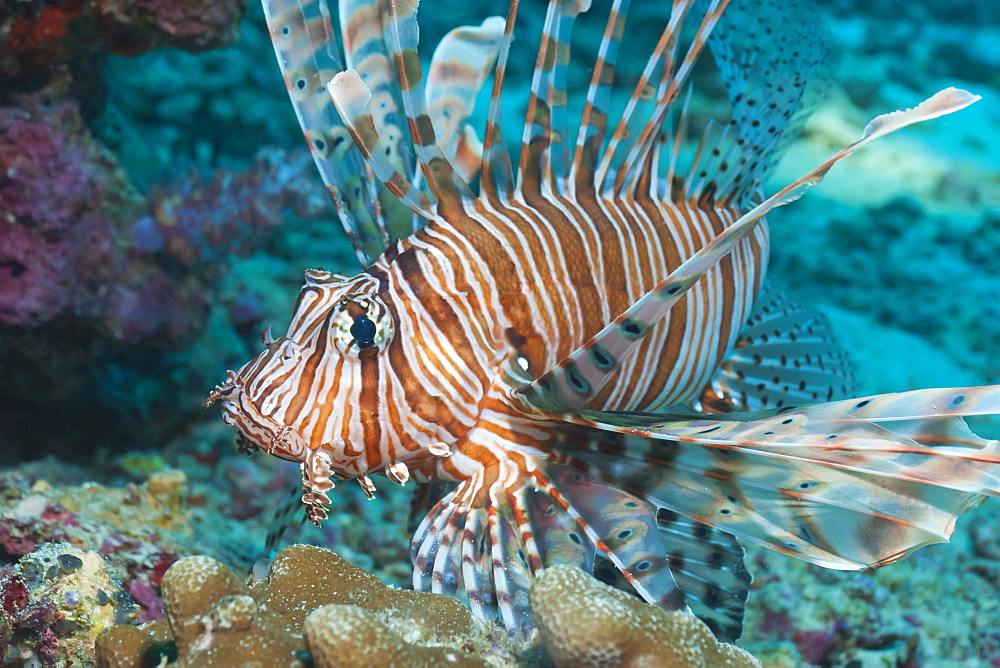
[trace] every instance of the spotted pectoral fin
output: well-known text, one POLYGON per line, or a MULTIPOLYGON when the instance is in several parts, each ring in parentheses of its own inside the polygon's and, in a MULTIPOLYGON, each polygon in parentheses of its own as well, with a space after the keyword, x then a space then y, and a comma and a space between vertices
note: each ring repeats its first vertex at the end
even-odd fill
MULTIPOLYGON (((583 470, 587 466, 570 456, 561 460, 562 454, 545 467, 553 489, 549 493, 555 495, 565 507, 559 514, 550 510, 550 515, 563 522, 562 532, 551 538, 545 533, 540 535, 540 543, 566 544, 553 557, 547 549, 542 551, 546 567, 558 563, 567 563, 596 574, 609 584, 634 593, 650 603, 668 609, 680 609, 686 605, 707 623, 720 638, 732 640, 740 636, 745 603, 751 578, 742 564, 743 550, 732 536, 676 515, 672 516, 640 498, 583 470), (564 553, 574 554, 575 559, 560 559, 564 553)), ((540 529, 548 527, 533 518, 533 526, 540 529)))
POLYGON ((684 597, 672 575, 656 524, 654 508, 644 501, 616 488, 595 482, 581 471, 563 463, 552 462, 545 469, 554 487, 578 516, 590 542, 613 562, 643 599, 650 603, 666 609, 681 609, 685 607, 684 597))
POLYGON ((825 317, 815 310, 798 305, 780 289, 765 285, 735 343, 703 391, 700 400, 701 408, 711 412, 750 411, 846 398, 854 394, 853 370, 845 352, 837 345, 825 317))
POLYGON ((894 112, 878 117, 869 123, 859 141, 843 149, 825 162, 752 209, 710 241, 613 321, 566 358, 536 379, 518 388, 512 398, 519 399, 536 412, 555 414, 578 410, 594 397, 620 367, 623 361, 636 350, 653 328, 705 274, 735 249, 769 211, 794 201, 822 179, 834 165, 868 143, 911 124, 957 111, 975 102, 979 97, 960 89, 950 88, 938 93, 912 109, 894 112))
POLYGON ((829 568, 856 569, 888 563, 923 545, 948 540, 957 517, 989 496, 1000 496, 1000 442, 981 439, 968 429, 963 416, 1000 413, 1000 386, 908 392, 749 415, 731 414, 712 419, 587 413, 579 421, 610 433, 600 447, 578 447, 573 460, 599 472, 603 479, 655 504, 736 535, 829 568))

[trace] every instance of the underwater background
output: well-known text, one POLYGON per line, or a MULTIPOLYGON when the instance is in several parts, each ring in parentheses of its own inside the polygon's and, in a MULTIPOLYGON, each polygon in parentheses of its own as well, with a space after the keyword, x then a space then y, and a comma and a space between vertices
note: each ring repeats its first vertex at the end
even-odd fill
MULTIPOLYGON (((260 555, 274 508, 300 477, 296 466, 235 453, 234 432, 201 404, 214 385, 258 351, 264 326, 283 332, 306 267, 356 273, 357 264, 309 155, 285 92, 259 6, 234 0, 180 2, 168 0, 0 0, 0 584, 0 603, 10 604, 13 565, 45 550, 40 544, 60 540, 107 557, 141 621, 161 618, 160 578, 181 555, 208 554, 243 575, 260 555)), ((866 121, 883 112, 909 107, 947 85, 963 87, 984 97, 969 109, 886 138, 837 167, 805 198, 770 215, 773 249, 770 276, 830 317, 835 333, 855 364, 859 396, 927 387, 1000 384, 1000 2, 961 1, 825 0, 817 4, 827 23, 826 47, 809 117, 770 174, 770 193, 858 137, 866 121)), ((746 563, 755 577, 742 645, 767 665, 1000 665, 1000 503, 992 499, 960 520, 951 545, 933 546, 873 573, 835 573, 750 546, 746 563)), ((388 488, 370 503, 355 485, 334 489, 334 513, 322 529, 293 527, 287 539, 323 545, 390 584, 409 585, 409 489, 388 488)), ((0 641, 8 644, 3 665, 52 664, 93 640, 79 629, 58 628, 55 613, 15 623, 11 604, 0 641)), ((505 96, 506 137, 519 138, 544 3, 524 3, 505 96)), ((455 25, 480 23, 487 12, 475 3, 425 0, 421 8, 422 45, 433 45, 455 25)), ((704 117, 727 114, 724 92, 707 57, 697 77, 693 107, 704 117)), ((574 38, 578 80, 586 81, 604 19, 582 24, 574 38)), ((625 79, 640 72, 648 50, 624 48, 619 69, 625 79)), ((663 1, 636 6, 631 21, 667 12, 663 1)), ((775 14, 775 30, 796 18, 775 14)), ((1000 435, 996 424, 983 423, 985 434, 1000 435)))

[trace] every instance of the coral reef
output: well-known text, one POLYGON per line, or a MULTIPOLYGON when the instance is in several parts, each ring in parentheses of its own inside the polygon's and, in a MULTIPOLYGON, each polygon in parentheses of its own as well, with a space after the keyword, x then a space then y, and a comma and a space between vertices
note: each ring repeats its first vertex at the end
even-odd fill
POLYGON ((601 583, 576 568, 558 566, 544 572, 531 588, 531 604, 539 623, 539 638, 526 643, 513 640, 497 627, 476 621, 464 605, 447 596, 391 588, 327 550, 298 544, 279 552, 267 577, 248 586, 216 560, 201 556, 184 558, 168 570, 162 585, 170 633, 160 624, 108 629, 97 640, 97 665, 107 668, 138 667, 145 653, 173 641, 177 651, 176 666, 229 666, 257 660, 261 665, 326 667, 368 665, 440 666, 537 665, 553 661, 558 666, 760 666, 747 652, 716 642, 707 626, 688 613, 662 611, 601 583))
POLYGON ((68 313, 94 317, 102 310, 100 294, 122 269, 115 242, 124 232, 124 221, 138 216, 142 209, 141 199, 118 166, 114 156, 90 138, 75 106, 54 88, 46 93, 20 97, 18 107, 0 109, 0 209, 0 239, 0 322, 31 327, 68 313))
MULTIPOLYGON (((87 471, 50 459, 24 465, 15 471, 0 471, 0 559, 9 561, 32 552, 45 542, 63 541, 85 550, 96 551, 120 566, 123 585, 140 606, 140 621, 162 618, 160 583, 166 569, 183 555, 211 554, 238 573, 247 573, 261 554, 276 506, 300 484, 297 467, 265 458, 248 457, 233 452, 227 437, 215 447, 209 445, 218 427, 198 432, 197 445, 184 441, 160 454, 131 453, 102 464, 101 470, 109 485, 76 482, 99 476, 97 471, 87 471)), ((409 506, 409 491, 395 486, 369 502, 360 488, 343 487, 340 510, 322 529, 293 522, 286 531, 286 539, 338 547, 338 552, 377 574, 385 582, 402 585, 411 581, 406 526, 396 518, 405 517, 409 506)))
MULTIPOLYGON (((129 421, 143 422, 143 440, 156 442, 197 409, 202 393, 216 381, 219 356, 243 357, 250 341, 257 342, 263 321, 274 313, 259 287, 229 272, 234 259, 253 255, 272 238, 276 226, 289 214, 305 219, 321 216, 327 205, 326 192, 315 178, 308 153, 261 148, 247 171, 218 170, 206 178, 195 171, 175 175, 172 185, 160 185, 147 197, 135 189, 113 155, 91 136, 71 96, 68 73, 41 92, 16 96, 10 106, 0 107, 0 318, 0 373, 10 380, 0 390, 0 416, 15 423, 50 412, 68 420, 65 397, 74 397, 70 411, 79 410, 77 433, 81 444, 94 441, 91 424, 111 442, 128 443, 129 421), (200 338, 211 321, 213 330, 204 347, 211 364, 191 365, 191 356, 171 356, 200 338), (152 376, 158 385, 143 396, 134 390, 152 376), (150 397, 160 405, 147 406, 150 397)), ((46 433, 46 425, 60 420, 29 420, 0 459, 35 450, 42 443, 65 443, 64 455, 79 449, 67 438, 46 433)))
MULTIPOLYGON (((329 551, 301 544, 285 548, 274 560, 267 578, 249 587, 213 558, 197 556, 183 559, 166 571, 162 589, 173 640, 177 648, 177 666, 233 666, 253 660, 269 666, 305 665, 308 659, 314 666, 387 665, 394 660, 400 665, 485 665, 473 655, 504 647, 508 641, 477 622, 460 602, 445 596, 388 588, 367 572, 353 566, 329 551)), ((134 631, 115 628, 98 640, 97 666, 137 666, 150 645, 164 641, 163 636, 146 630, 134 631)))
MULTIPOLYGON (((237 573, 246 573, 263 545, 267 522, 284 489, 297 484, 298 471, 231 454, 231 436, 198 406, 222 371, 248 357, 264 324, 285 316, 304 267, 355 268, 335 222, 277 228, 287 216, 320 219, 326 196, 305 152, 261 148, 270 144, 299 150, 302 138, 278 73, 258 3, 157 0, 0 0, 0 379, 0 423, 5 427, 0 463, 18 470, 0 474, 0 559, 34 564, 58 540, 93 573, 100 571, 94 552, 120 565, 121 587, 102 590, 130 592, 142 621, 162 616, 161 577, 183 555, 209 554, 237 573), (113 457, 131 447, 159 448, 162 458, 143 453, 113 457)), ((859 123, 879 112, 908 106, 943 85, 964 85, 986 97, 955 122, 937 123, 863 151, 807 198, 774 214, 772 275, 791 283, 807 301, 833 310, 835 330, 857 364, 863 393, 982 382, 1000 378, 997 362, 1000 189, 997 124, 999 3, 830 0, 819 4, 831 21, 828 54, 834 88, 772 179, 773 186, 857 135, 859 123)), ((746 622, 746 646, 769 665, 1000 663, 1000 621, 992 592, 1000 585, 997 503, 992 502, 958 525, 953 545, 922 549, 910 560, 870 573, 833 573, 749 547, 748 566, 757 576, 746 622)), ((390 485, 370 504, 354 485, 339 485, 336 511, 322 528, 290 526, 292 539, 334 546, 344 558, 397 585, 408 583, 407 491, 390 485)), ((55 660, 71 637, 80 649, 97 625, 67 631, 20 607, 26 596, 10 565, 0 570, 4 585, 0 643, 16 642, 7 662, 55 660)), ((176 646, 166 621, 117 627, 101 635, 108 666, 155 665, 176 646)), ((357 607, 321 607, 300 621, 308 644, 330 616, 396 644, 403 626, 357 607)), ((484 17, 476 3, 449 3, 444 12, 424 12, 427 44, 458 22, 477 23, 484 17)), ((525 88, 531 68, 513 60, 507 88, 525 88)), ((238 618, 244 599, 216 608, 212 624, 238 618)), ((519 137, 522 114, 507 112, 508 137, 519 137)), ((523 22, 539 30, 542 18, 523 7, 523 22)), ((624 54, 621 72, 642 68, 624 54)), ((718 103, 695 96, 693 111, 718 103)), ((51 598, 30 610, 57 610, 51 598)))
POLYGON ((19 96, 17 108, 0 109, 0 206, 5 215, 0 220, 0 323, 33 327, 66 315, 95 319, 112 337, 134 342, 190 340, 200 332, 216 292, 212 287, 224 271, 227 259, 252 253, 264 240, 260 233, 280 223, 287 211, 302 218, 318 216, 328 204, 325 192, 311 177, 312 164, 308 154, 262 148, 250 169, 239 174, 220 169, 207 180, 194 173, 158 188, 147 200, 131 184, 114 157, 87 132, 75 106, 56 86, 39 94, 19 96))
POLYGON ((558 565, 545 570, 532 584, 529 598, 540 636, 557 666, 635 666, 740 667, 761 666, 759 662, 745 651, 731 645, 718 643, 708 626, 688 612, 666 611, 649 605, 632 595, 604 584, 574 567, 558 565))
POLYGON ((129 595, 121 588, 115 571, 101 555, 92 551, 85 551, 65 543, 49 543, 22 558, 12 567, 0 571, 0 647, 4 648, 0 661, 6 666, 80 666, 93 664, 95 639, 101 631, 114 625, 124 623, 134 616, 136 608, 129 595))
POLYGON ((8 473, 0 476, 0 556, 37 555, 41 545, 56 541, 111 559, 120 567, 123 585, 140 605, 140 620, 162 618, 162 604, 157 594, 164 571, 183 554, 190 550, 191 536, 190 515, 186 507, 186 488, 184 475, 176 470, 152 474, 146 484, 110 489, 89 482, 79 486, 53 487, 42 480, 29 486, 23 476, 8 473))

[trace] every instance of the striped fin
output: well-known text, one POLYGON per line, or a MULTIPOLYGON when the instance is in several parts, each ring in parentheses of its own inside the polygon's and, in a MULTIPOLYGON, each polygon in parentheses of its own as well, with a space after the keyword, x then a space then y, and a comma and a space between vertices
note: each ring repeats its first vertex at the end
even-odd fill
POLYGON ((501 128, 502 114, 502 92, 514 27, 520 0, 510 0, 503 33, 499 44, 497 60, 482 147, 481 182, 482 195, 496 205, 512 196, 514 182, 512 171, 511 159, 504 142, 501 128))
POLYGON ((630 98, 595 172, 595 186, 600 191, 614 187, 619 188, 629 171, 628 167, 645 163, 645 154, 659 135, 679 92, 686 82, 692 69, 729 0, 712 0, 705 12, 696 34, 684 57, 674 71, 673 62, 682 25, 691 3, 675 2, 671 17, 630 98), (662 72, 655 105, 643 126, 638 126, 634 113, 657 71, 662 72), (616 174, 615 179, 608 177, 613 170, 616 174))
POLYGON ((684 608, 684 597, 673 577, 661 540, 654 508, 646 502, 608 486, 591 481, 573 467, 554 461, 544 469, 515 480, 504 481, 504 475, 494 467, 476 474, 439 502, 428 514, 416 532, 411 546, 415 589, 450 594, 457 590, 460 579, 477 617, 499 620, 509 629, 531 630, 531 615, 526 595, 532 578, 543 568, 559 563, 573 565, 593 573, 595 556, 599 550, 618 567, 629 583, 645 600, 668 609, 684 608))
POLYGON ((526 485, 509 486, 496 482, 486 487, 486 475, 482 471, 461 484, 434 507, 421 524, 414 536, 411 546, 414 569, 414 586, 415 590, 448 593, 456 592, 460 577, 474 613, 481 619, 500 619, 506 628, 530 632, 531 617, 527 594, 533 574, 541 570, 541 558, 528 521, 530 487, 526 485))
POLYGON ((853 370, 845 352, 836 344, 825 317, 819 312, 796 304, 779 289, 765 285, 756 302, 753 310, 733 347, 706 386, 700 398, 700 406, 709 412, 753 411, 776 407, 846 398, 854 395, 853 370))
MULTIPOLYGON (((746 603, 753 578, 744 565, 744 550, 734 536, 671 511, 660 508, 655 514, 668 566, 691 611, 705 622, 720 641, 733 642, 741 636, 746 603)), ((601 581, 627 592, 635 593, 627 578, 599 554, 593 572, 601 581)), ((590 470, 585 462, 566 457, 582 471, 590 470)))
POLYGON ((380 134, 370 109, 372 93, 356 70, 348 70, 335 75, 327 85, 328 93, 357 146, 363 155, 369 168, 400 201, 413 212, 426 218, 434 217, 429 199, 403 173, 396 169, 384 151, 380 150, 380 134))
MULTIPOLYGON (((347 0, 338 2, 341 31, 343 38, 346 68, 357 70, 371 92, 373 123, 379 134, 378 147, 372 151, 386 157, 393 169, 412 181, 414 177, 415 156, 406 120, 401 110, 402 103, 396 79, 396 73, 386 47, 385 22, 385 6, 383 0, 347 0)), ((407 237, 425 224, 422 215, 413 211, 389 191, 379 188, 379 203, 386 221, 386 236, 388 242, 407 237)))
POLYGON ((472 192, 439 148, 430 114, 427 108, 422 68, 418 52, 419 29, 416 17, 418 0, 391 0, 388 4, 389 14, 390 54, 394 60, 404 108, 416 152, 417 162, 429 187, 437 200, 437 212, 448 220, 459 220, 465 213, 465 202, 475 199, 472 192))
MULTIPOLYGON (((645 502, 618 489, 593 482, 581 470, 554 461, 545 468, 553 485, 586 523, 587 530, 598 538, 602 553, 615 564, 647 602, 665 609, 680 609, 684 607, 684 597, 672 575, 655 520, 655 509, 645 502)), ((594 567, 590 563, 586 569, 590 573, 594 567)))
POLYGON ((365 168, 364 159, 349 139, 348 133, 325 91, 326 82, 343 68, 325 0, 264 0, 263 7, 277 58, 293 106, 317 166, 335 206, 340 220, 363 266, 370 264, 378 257, 387 245, 386 231, 389 225, 376 205, 377 195, 373 181, 365 168))
POLYGON ((916 495, 913 483, 891 481, 856 473, 837 471, 795 460, 781 460, 776 463, 740 450, 724 458, 713 455, 710 450, 630 436, 621 451, 605 447, 603 452, 574 452, 574 461, 584 463, 607 484, 618 486, 654 505, 769 548, 829 568, 851 571, 889 563, 922 546, 947 540, 957 516, 972 506, 982 497, 948 490, 937 490, 927 499, 916 495))
POLYGON ((857 569, 889 563, 924 545, 948 540, 958 516, 982 502, 986 495, 1000 496, 1000 442, 982 440, 970 431, 960 416, 1000 412, 1000 387, 915 391, 777 412, 767 417, 728 416, 723 420, 657 420, 652 416, 585 413, 586 425, 621 434, 587 450, 579 448, 570 453, 575 462, 583 462, 603 480, 656 505, 782 552, 833 569, 857 569))
POLYGON ((569 514, 548 493, 532 491, 529 495, 529 510, 534 531, 538 538, 540 553, 545 567, 560 564, 571 565, 587 572, 592 571, 597 549, 584 531, 579 527, 575 518, 569 514))
POLYGON ((668 510, 662 509, 655 516, 668 556, 668 564, 680 589, 684 592, 686 601, 691 610, 706 623, 720 640, 731 643, 741 636, 746 603, 753 578, 744 565, 744 550, 734 536, 695 521, 668 510))
MULTIPOLYGON (((807 5, 793 0, 787 9, 797 18, 778 40, 770 37, 774 5, 764 0, 717 5, 701 0, 699 9, 705 10, 702 26, 687 56, 672 79, 666 76, 671 71, 672 53, 656 94, 657 104, 643 128, 634 127, 627 135, 638 139, 629 143, 628 151, 619 150, 615 179, 612 189, 621 195, 637 195, 650 177, 648 166, 664 147, 673 152, 668 196, 675 200, 704 200, 726 206, 748 207, 759 194, 760 186, 792 116, 799 104, 807 81, 819 58, 821 43, 816 12, 807 5), (707 42, 721 71, 734 112, 725 126, 711 121, 701 137, 690 163, 683 168, 684 179, 673 181, 678 154, 688 139, 682 127, 670 137, 668 118, 680 84, 686 79, 693 50, 707 42)), ((624 116, 631 118, 639 91, 638 86, 624 116)), ((649 66, 641 83, 652 80, 649 66)))
POLYGON ((431 60, 426 86, 427 106, 440 149, 453 164, 463 180, 469 184, 479 172, 482 147, 472 128, 465 122, 472 112, 476 96, 496 61, 505 23, 499 16, 486 19, 479 27, 460 27, 449 32, 438 45, 431 60))
POLYGON ((461 556, 462 540, 466 519, 449 497, 445 497, 432 510, 418 528, 411 542, 411 559, 414 566, 414 581, 420 583, 420 589, 437 593, 453 594, 457 590, 461 556))
POLYGON ((985 441, 971 432, 962 417, 1000 414, 1000 386, 922 390, 840 401, 799 408, 793 407, 748 414, 733 413, 712 419, 701 416, 686 419, 679 416, 665 417, 586 412, 570 420, 607 430, 640 433, 656 438, 696 443, 728 450, 751 450, 769 458, 809 461, 827 466, 979 494, 1000 495, 999 441, 985 441))
POLYGON ((401 111, 401 100, 396 80, 395 70, 386 48, 384 21, 384 3, 380 0, 343 0, 338 3, 340 23, 342 29, 346 68, 356 70, 372 93, 373 123, 379 130, 381 142, 379 152, 386 155, 395 170, 412 180, 414 175, 414 158, 406 120, 401 111))
POLYGON ((527 113, 522 138, 519 169, 519 190, 529 195, 540 193, 544 184, 550 191, 561 192, 565 190, 564 183, 568 173, 568 147, 566 143, 569 132, 566 116, 567 97, 566 74, 570 61, 570 38, 573 22, 580 13, 589 9, 591 0, 549 0, 532 81, 527 113))
MULTIPOLYGON (((657 322, 664 318, 687 291, 754 229, 759 221, 770 211, 798 199, 811 187, 820 182, 834 164, 874 140, 914 123, 938 117, 962 109, 980 98, 960 89, 950 88, 942 91, 909 110, 893 112, 878 117, 868 124, 860 140, 840 151, 824 163, 769 198, 736 221, 696 253, 617 318, 568 357, 534 381, 516 389, 514 393, 535 410, 551 414, 575 410, 583 407, 615 373, 623 360, 636 349, 657 322)), ((511 378, 518 377, 513 370, 511 378)))
POLYGON ((598 156, 606 134, 612 87, 617 60, 630 0, 615 0, 609 12, 588 90, 574 151, 570 177, 577 195, 592 198, 595 191, 594 174, 598 156))

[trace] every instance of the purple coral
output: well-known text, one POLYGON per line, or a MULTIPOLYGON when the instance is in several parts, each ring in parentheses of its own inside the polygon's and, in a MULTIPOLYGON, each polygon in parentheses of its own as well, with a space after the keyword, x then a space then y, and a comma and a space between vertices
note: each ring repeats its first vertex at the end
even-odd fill
MULTIPOLYGON (((326 194, 313 176, 309 154, 266 149, 260 152, 251 169, 243 172, 219 171, 207 179, 193 173, 143 199, 127 181, 116 161, 88 134, 71 102, 50 109, 39 102, 40 96, 22 96, 25 111, 0 113, 0 323, 33 327, 66 315, 87 318, 115 338, 128 341, 181 341, 198 335, 218 291, 218 279, 230 258, 257 250, 266 231, 281 223, 288 208, 301 216, 315 216, 327 206, 326 194)), ((242 325, 255 326, 260 317, 249 296, 238 314, 242 325)))
POLYGON ((827 631, 798 631, 793 634, 793 639, 803 659, 807 662, 813 664, 820 664, 830 655, 836 645, 837 639, 835 635, 827 631))
POLYGON ((254 249, 255 236, 251 233, 270 229, 281 223, 288 208, 301 217, 315 217, 328 206, 327 196, 317 179, 313 178, 313 165, 308 153, 263 148, 257 155, 250 170, 238 173, 220 169, 207 181, 194 172, 184 179, 160 188, 150 196, 150 215, 140 218, 133 227, 133 244, 146 252, 163 252, 182 265, 202 264, 234 254, 243 255, 254 249))
POLYGON ((52 112, 33 114, 38 120, 18 119, 6 127, 0 124, 0 286, 0 321, 20 325, 36 325, 76 309, 87 300, 80 294, 94 288, 106 279, 114 235, 112 222, 103 211, 106 169, 100 169, 103 154, 82 142, 74 109, 64 106, 52 112), (79 272, 82 256, 86 256, 87 271, 79 272))
MULTIPOLYGON (((190 38, 185 42, 190 50, 204 50, 234 39, 236 27, 247 7, 243 0, 202 0, 198 1, 158 0, 138 0, 131 3, 121 3, 121 5, 132 4, 136 9, 147 12, 153 17, 157 26, 164 32, 176 38, 190 38)), ((104 2, 106 8, 112 6, 113 2, 104 2)))
POLYGON ((0 207, 10 219, 32 228, 50 232, 66 231, 67 223, 86 211, 92 201, 100 197, 101 184, 95 182, 83 168, 84 152, 78 147, 70 145, 63 132, 48 124, 20 120, 15 122, 0 135, 0 164, 4 178, 0 183, 0 207))

